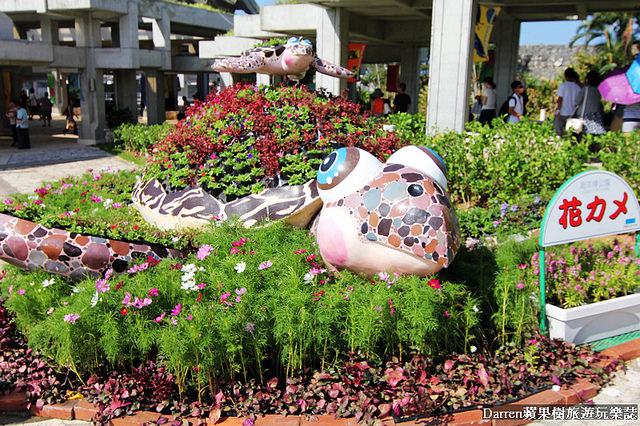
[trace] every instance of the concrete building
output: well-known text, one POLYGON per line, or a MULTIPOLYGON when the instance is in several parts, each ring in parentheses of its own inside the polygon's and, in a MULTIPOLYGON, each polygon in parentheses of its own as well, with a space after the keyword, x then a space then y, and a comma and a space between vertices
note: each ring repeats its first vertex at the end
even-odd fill
MULTIPOLYGON (((213 41, 200 42, 200 56, 208 58, 236 55, 256 42, 252 39, 263 39, 275 36, 304 36, 314 41, 319 57, 345 66, 348 42, 367 43, 363 63, 400 63, 400 80, 407 84, 407 92, 413 100, 411 113, 416 111, 419 86, 419 68, 429 54, 429 88, 426 126, 428 132, 450 129, 462 131, 468 116, 470 94, 475 24, 479 5, 501 6, 491 39, 495 46, 494 77, 498 87, 498 100, 506 99, 510 92, 510 83, 516 77, 520 24, 527 21, 568 20, 584 19, 595 12, 638 10, 638 0, 619 0, 614 2, 603 0, 584 1, 570 0, 497 0, 485 3, 477 0, 305 0, 304 4, 263 6, 257 16, 234 16, 234 38, 218 37, 213 41)), ((344 81, 316 74, 316 87, 327 89, 336 94, 346 87, 344 81)))
POLYGON ((137 112, 138 74, 144 74, 147 115, 149 124, 165 121, 165 102, 176 103, 178 73, 197 73, 204 93, 208 85, 206 79, 210 72, 210 61, 198 58, 198 41, 210 39, 233 28, 233 9, 241 9, 250 13, 258 10, 254 0, 217 0, 217 6, 227 6, 227 11, 217 11, 158 0, 2 0, 0 4, 0 91, 0 110, 5 111, 8 98, 17 98, 25 79, 45 76, 50 73, 53 77, 56 106, 61 111, 67 103, 67 86, 71 76, 78 76, 82 115, 79 142, 85 144, 95 144, 103 141, 106 124, 103 76, 106 71, 113 74, 117 107, 137 112))

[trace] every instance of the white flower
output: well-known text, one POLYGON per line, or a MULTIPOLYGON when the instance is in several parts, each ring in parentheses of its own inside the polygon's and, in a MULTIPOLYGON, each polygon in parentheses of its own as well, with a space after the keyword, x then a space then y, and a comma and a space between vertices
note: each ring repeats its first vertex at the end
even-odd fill
POLYGON ((304 281, 306 284, 310 284, 314 279, 315 275, 310 272, 307 272, 304 276, 304 281))
POLYGON ((91 300, 91 307, 95 307, 97 305, 99 298, 99 292, 96 292, 93 296, 91 300))
POLYGON ((55 278, 52 278, 48 280, 44 280, 42 283, 42 287, 45 288, 49 286, 54 284, 55 282, 55 278))
POLYGON ((478 313, 479 312, 479 308, 475 305, 473 307, 474 312, 478 313))
POLYGON ((179 241, 179 237, 173 237, 172 239, 172 243, 173 241, 174 243, 179 241))
POLYGON ((77 286, 73 288, 72 291, 75 294, 79 293, 82 289, 78 286, 77 286))
POLYGON ((238 262, 234 268, 235 269, 237 273, 241 273, 245 271, 246 267, 246 263, 244 262, 238 262))
POLYGON ((109 208, 113 202, 113 200, 109 199, 105 199, 103 203, 105 208, 109 208))
POLYGON ((470 348, 470 350, 473 354, 474 353, 477 351, 477 347, 472 345, 470 348))
POLYGON ((32 282, 31 281, 30 286, 33 286, 34 284, 34 282, 32 282))
POLYGON ((558 392, 562 389, 561 388, 559 385, 553 385, 552 388, 553 391, 558 392))

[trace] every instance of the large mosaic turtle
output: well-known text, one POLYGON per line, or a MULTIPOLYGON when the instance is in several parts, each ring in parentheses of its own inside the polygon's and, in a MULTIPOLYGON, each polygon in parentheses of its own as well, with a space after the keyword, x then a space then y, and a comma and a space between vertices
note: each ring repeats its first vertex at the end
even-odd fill
POLYGON ((231 57, 215 60, 212 66, 213 70, 219 72, 244 73, 259 73, 279 75, 284 75, 293 80, 302 80, 307 72, 311 67, 320 73, 340 78, 353 78, 353 72, 343 67, 326 61, 315 56, 311 42, 301 38, 291 37, 285 44, 256 47, 243 52, 240 57, 231 57))
POLYGON ((460 244, 458 222, 447 193, 446 167, 440 157, 425 147, 407 146, 391 155, 385 164, 365 151, 357 148, 339 148, 324 159, 316 179, 304 185, 271 188, 229 203, 222 203, 199 187, 192 187, 168 194, 157 180, 139 181, 132 194, 133 204, 146 220, 163 229, 205 226, 214 218, 224 220, 234 215, 248 226, 267 220, 284 219, 298 227, 311 227, 319 246, 322 257, 329 266, 347 269, 371 275, 384 271, 405 274, 429 275, 450 264, 460 244))
POLYGON ((55 274, 66 276, 74 280, 79 280, 89 277, 100 277, 108 268, 117 273, 124 272, 134 257, 151 258, 157 260, 167 257, 182 258, 182 253, 176 250, 158 246, 128 242, 82 235, 55 228, 51 228, 23 219, 0 213, 0 259, 20 268, 28 270, 42 269, 55 274))

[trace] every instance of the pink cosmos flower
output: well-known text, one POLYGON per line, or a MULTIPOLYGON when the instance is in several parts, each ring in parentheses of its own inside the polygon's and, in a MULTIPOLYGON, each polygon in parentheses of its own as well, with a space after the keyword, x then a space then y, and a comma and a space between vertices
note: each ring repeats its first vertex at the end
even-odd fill
POLYGON ((76 322, 80 317, 80 315, 76 313, 73 313, 65 315, 63 320, 68 323, 75 324, 76 324, 76 322))
POLYGON ((240 288, 242 289, 237 289, 235 290, 236 294, 240 296, 246 293, 246 291, 247 291, 245 287, 240 288))
POLYGON ((16 292, 18 293, 16 294, 21 295, 25 294, 26 290, 25 289, 21 289, 16 292))
POLYGON ((524 283, 517 283, 516 286, 518 289, 522 290, 524 287, 524 283))
POLYGON ((53 313, 54 309, 52 306, 46 313, 47 315, 51 315, 49 314, 53 313))
POLYGON ((263 262, 259 265, 258 270, 262 270, 270 268, 274 264, 269 260, 265 261, 267 262, 263 262))
POLYGON ((196 255, 196 258, 200 260, 204 260, 206 258, 210 255, 212 251, 215 252, 214 248, 212 246, 208 245, 204 244, 206 245, 201 246, 198 251, 196 255))
POLYGON ((447 311, 445 311, 445 316, 448 317, 450 316, 450 313, 447 311))
POLYGON ((164 311, 162 314, 154 319, 154 322, 158 323, 162 321, 164 318, 166 314, 164 311))
POLYGON ((159 294, 159 292, 157 288, 153 288, 149 290, 148 295, 151 296, 158 296, 159 294))
POLYGON ((122 304, 129 306, 131 303, 131 294, 128 292, 126 292, 126 294, 123 300, 122 299, 122 304))
POLYGON ((182 309, 182 307, 181 303, 178 303, 171 312, 172 317, 173 316, 175 316, 179 315, 182 309))

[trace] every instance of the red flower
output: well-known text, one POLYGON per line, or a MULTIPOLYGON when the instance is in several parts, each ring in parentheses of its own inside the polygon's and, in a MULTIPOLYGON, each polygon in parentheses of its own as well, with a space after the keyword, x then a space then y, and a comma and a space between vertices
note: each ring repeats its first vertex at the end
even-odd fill
POLYGON ((438 280, 436 279, 431 279, 428 283, 429 286, 435 289, 441 290, 441 286, 438 280))
POLYGON ((137 230, 139 227, 139 225, 135 225, 134 228, 134 230, 137 230))
POLYGON ((126 307, 122 307, 124 308, 121 308, 120 313, 123 315, 127 315, 128 313, 128 311, 126 307))
POLYGON ((116 229, 117 227, 117 225, 111 225, 111 229, 116 229))
POLYGON ((116 284, 115 289, 116 290, 117 290, 122 287, 123 283, 123 281, 120 281, 116 284))

